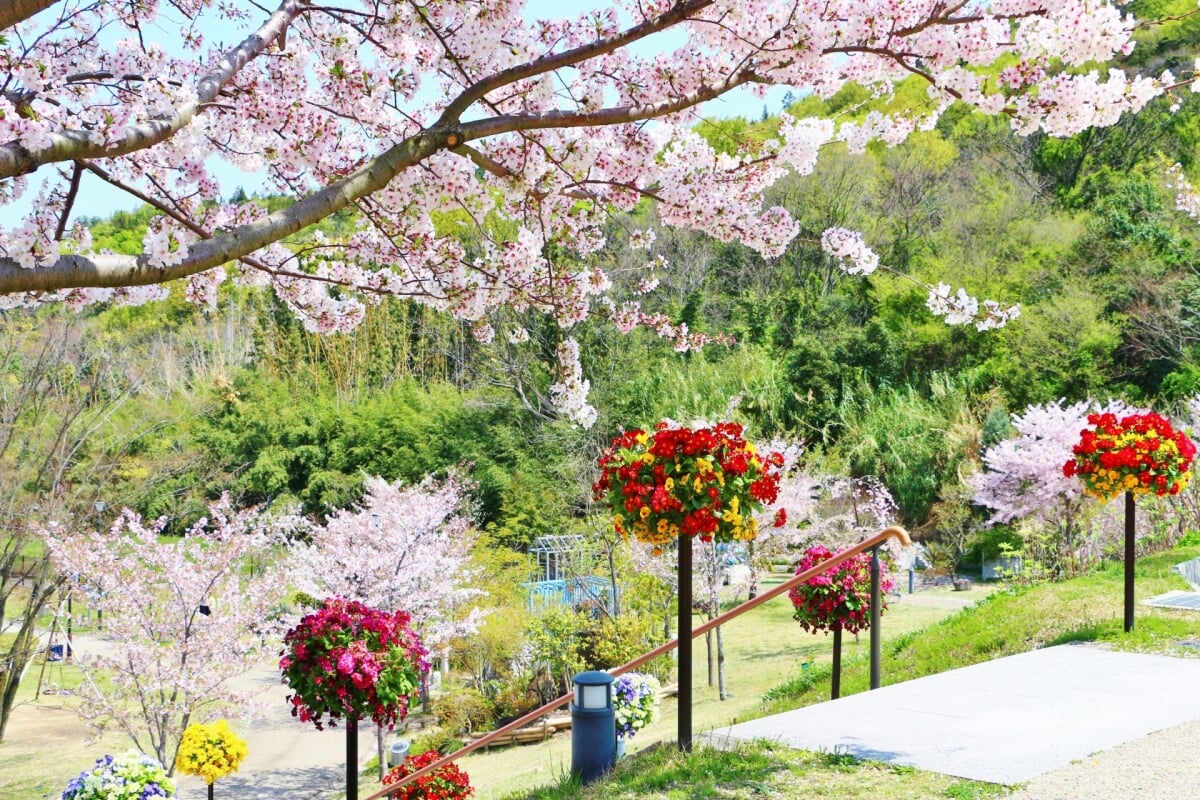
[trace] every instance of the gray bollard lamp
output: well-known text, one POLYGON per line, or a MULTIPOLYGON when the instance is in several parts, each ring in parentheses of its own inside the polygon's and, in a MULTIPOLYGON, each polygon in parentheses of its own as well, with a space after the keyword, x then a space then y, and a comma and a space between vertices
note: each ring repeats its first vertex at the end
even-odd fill
POLYGON ((570 708, 572 720, 572 772, 578 774, 583 784, 592 783, 616 765, 616 728, 612 692, 613 676, 605 672, 587 671, 573 676, 574 698, 570 708))

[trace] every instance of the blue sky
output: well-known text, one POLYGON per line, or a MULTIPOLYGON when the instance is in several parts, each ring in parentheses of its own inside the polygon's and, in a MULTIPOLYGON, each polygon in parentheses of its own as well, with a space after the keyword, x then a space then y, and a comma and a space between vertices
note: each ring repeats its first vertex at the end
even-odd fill
MULTIPOLYGON (((85 174, 73 216, 106 216, 116 210, 131 210, 140 206, 140 201, 125 193, 111 187, 90 175, 85 174)), ((772 87, 765 100, 754 97, 748 88, 740 88, 704 106, 705 115, 715 117, 743 116, 753 119, 759 118, 765 105, 771 113, 779 111, 786 87, 772 87)), ((213 167, 221 186, 222 196, 229 197, 239 186, 252 194, 261 183, 261 178, 253 174, 248 174, 219 161, 213 167)), ((527 15, 533 18, 551 18, 561 16, 563 0, 530 0, 527 5, 527 15)), ((30 186, 21 201, 7 207, 5 215, 27 213, 38 191, 38 180, 36 174, 30 177, 30 186)), ((647 49, 663 49, 675 46, 682 40, 682 33, 659 34, 647 43, 647 49)), ((242 38, 246 32, 229 27, 227 31, 217 30, 209 35, 228 45, 242 38)), ((172 49, 168 44, 178 36, 168 23, 159 22, 156 30, 162 34, 162 43, 172 49)), ((574 14, 583 11, 583 5, 572 3, 574 14)), ((49 173, 51 167, 42 167, 42 172, 49 173)), ((146 31, 152 35, 153 27, 146 31)), ((609 4, 592 4, 596 7, 609 4)))

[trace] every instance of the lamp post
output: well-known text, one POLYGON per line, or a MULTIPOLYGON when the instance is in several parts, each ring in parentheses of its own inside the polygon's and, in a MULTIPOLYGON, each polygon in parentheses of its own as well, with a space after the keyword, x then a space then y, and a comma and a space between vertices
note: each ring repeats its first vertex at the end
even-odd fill
POLYGON ((584 784, 593 782, 616 765, 616 727, 612 693, 613 676, 605 672, 587 671, 573 676, 574 698, 571 705, 572 729, 572 772, 577 773, 584 784))

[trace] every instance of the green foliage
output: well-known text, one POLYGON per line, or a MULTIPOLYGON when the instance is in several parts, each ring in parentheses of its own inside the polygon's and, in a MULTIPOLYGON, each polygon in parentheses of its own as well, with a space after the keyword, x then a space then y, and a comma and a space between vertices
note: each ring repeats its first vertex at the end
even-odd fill
POLYGON ((439 726, 453 736, 457 736, 491 728, 494 720, 493 706, 483 694, 472 688, 454 688, 435 700, 432 707, 433 715, 437 718, 439 726))
POLYGON ((840 408, 841 439, 837 448, 855 475, 875 475, 890 489, 904 520, 915 527, 925 520, 943 484, 958 474, 959 466, 978 452, 979 427, 967 383, 937 376, 931 384, 930 395, 923 395, 910 386, 900 389, 885 388, 876 392, 865 387, 840 408))
POLYGON ((526 634, 531 650, 532 659, 537 663, 544 665, 552 682, 563 687, 564 692, 570 688, 570 677, 587 668, 579 649, 579 635, 588 623, 586 617, 564 606, 555 605, 545 608, 526 624, 526 634))
POLYGON ((627 614, 616 617, 603 615, 581 631, 579 645, 579 656, 588 669, 605 670, 616 668, 652 649, 658 642, 655 621, 649 616, 627 614))

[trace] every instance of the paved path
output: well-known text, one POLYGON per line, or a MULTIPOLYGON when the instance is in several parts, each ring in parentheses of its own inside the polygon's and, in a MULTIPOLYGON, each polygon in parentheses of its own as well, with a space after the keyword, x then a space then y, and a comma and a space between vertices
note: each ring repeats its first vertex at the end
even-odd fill
MULTIPOLYGON (((310 723, 302 723, 291 716, 287 688, 281 681, 276 659, 268 658, 235 680, 235 688, 255 692, 263 704, 264 714, 251 724, 233 722, 233 729, 249 743, 249 753, 237 773, 223 778, 216 784, 216 797, 228 800, 313 800, 345 792, 345 763, 346 735, 343 727, 318 731, 310 723)), ((207 796, 206 784, 199 777, 176 774, 180 800, 199 800, 207 796)), ((113 643, 102 636, 75 636, 75 649, 79 657, 112 651, 113 643)), ((377 752, 374 726, 368 721, 359 725, 358 750, 360 763, 364 763, 377 752)), ((363 797, 371 792, 360 792, 363 797)))
POLYGON ((1200 718, 1200 659, 1108 651, 1097 646, 1065 645, 1027 653, 898 684, 714 731, 713 741, 773 739, 800 749, 842 751, 867 759, 874 759, 976 780, 1006 784, 1017 784, 1144 735, 1200 718))

